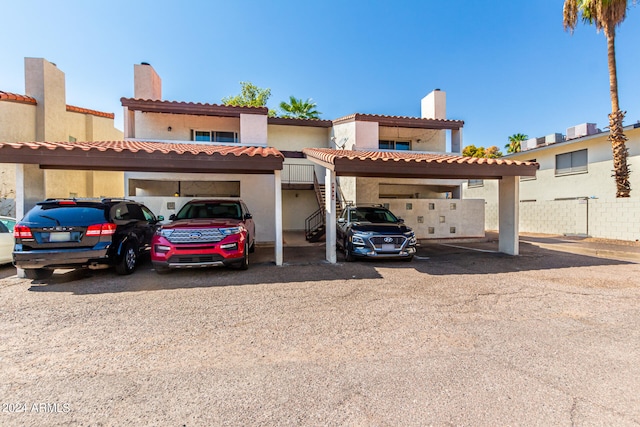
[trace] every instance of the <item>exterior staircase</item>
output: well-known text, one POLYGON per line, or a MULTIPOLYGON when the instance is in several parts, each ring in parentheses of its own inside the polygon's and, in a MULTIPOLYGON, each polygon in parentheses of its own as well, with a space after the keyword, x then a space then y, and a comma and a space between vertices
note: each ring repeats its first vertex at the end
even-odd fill
MULTIPOLYGON (((317 177, 314 172, 314 188, 319 209, 306 218, 305 223, 305 236, 307 241, 312 242, 316 242, 320 241, 325 237, 326 229, 326 216, 325 212, 326 198, 326 190, 325 185, 318 182, 317 177)), ((338 195, 336 205, 336 216, 337 218, 341 216, 343 210, 341 198, 338 195)))

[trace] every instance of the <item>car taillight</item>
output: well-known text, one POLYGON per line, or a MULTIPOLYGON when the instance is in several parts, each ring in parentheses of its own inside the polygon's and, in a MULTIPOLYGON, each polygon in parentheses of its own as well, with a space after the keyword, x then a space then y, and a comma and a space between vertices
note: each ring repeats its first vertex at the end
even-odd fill
POLYGON ((116 224, 112 223, 104 223, 102 224, 97 224, 91 225, 87 228, 86 235, 89 236, 100 236, 113 235, 116 230, 116 224))
POLYGON ((26 239, 33 239, 33 236, 31 231, 29 227, 22 225, 16 225, 14 228, 14 238, 19 239, 17 238, 26 239))

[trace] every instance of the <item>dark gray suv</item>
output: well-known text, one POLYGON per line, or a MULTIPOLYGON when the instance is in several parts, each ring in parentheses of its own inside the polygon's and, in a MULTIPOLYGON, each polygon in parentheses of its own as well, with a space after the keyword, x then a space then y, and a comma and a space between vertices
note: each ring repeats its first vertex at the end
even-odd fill
POLYGON ((34 279, 48 279, 56 268, 105 268, 114 266, 118 274, 129 274, 133 272, 140 256, 149 252, 152 237, 163 218, 157 217, 143 204, 131 200, 117 199, 104 199, 97 201, 69 199, 50 199, 39 203, 26 214, 22 220, 17 223, 14 229, 15 245, 13 253, 13 262, 16 267, 23 269, 27 278, 34 279))
POLYGON ((338 220, 337 233, 337 246, 343 249, 346 262, 352 261, 356 258, 396 258, 411 261, 416 251, 417 240, 412 229, 404 224, 403 220, 397 217, 386 208, 379 205, 369 206, 348 206, 338 220))

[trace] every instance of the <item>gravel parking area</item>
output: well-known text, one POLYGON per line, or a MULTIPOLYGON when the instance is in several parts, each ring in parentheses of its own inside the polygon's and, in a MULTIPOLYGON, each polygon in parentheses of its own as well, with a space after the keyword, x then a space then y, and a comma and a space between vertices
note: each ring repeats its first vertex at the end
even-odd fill
POLYGON ((259 249, 248 272, 225 269, 178 271, 160 277, 146 263, 131 276, 118 276, 112 271, 59 274, 44 284, 15 277, 9 268, 0 269, 0 374, 1 426, 147 425, 160 426, 259 425, 640 425, 640 264, 559 252, 523 243, 519 258, 440 245, 425 246, 413 262, 362 262, 331 265, 322 262, 324 248, 287 248, 284 267, 272 266, 268 250, 259 249))

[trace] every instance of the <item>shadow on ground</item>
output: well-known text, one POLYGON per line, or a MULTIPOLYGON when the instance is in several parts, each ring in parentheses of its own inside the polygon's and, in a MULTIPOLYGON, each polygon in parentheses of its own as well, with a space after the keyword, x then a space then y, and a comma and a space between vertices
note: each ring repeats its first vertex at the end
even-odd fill
POLYGON ((250 268, 245 271, 223 268, 177 270, 165 275, 157 275, 148 259, 141 263, 133 275, 119 277, 112 269, 92 271, 88 270, 77 270, 54 274, 52 278, 45 281, 33 281, 29 290, 37 292, 66 292, 80 295, 91 294, 150 291, 210 287, 265 285, 277 283, 310 283, 328 281, 343 281, 382 278, 378 268, 397 269, 399 274, 406 269, 433 276, 493 274, 590 266, 632 264, 629 262, 545 249, 525 242, 520 243, 520 256, 510 256, 497 252, 497 241, 453 244, 431 243, 422 245, 412 262, 385 260, 368 260, 346 263, 340 253, 337 264, 330 264, 325 261, 325 250, 323 246, 285 248, 284 255, 285 264, 281 267, 275 266, 273 248, 260 248, 252 255, 250 268))

